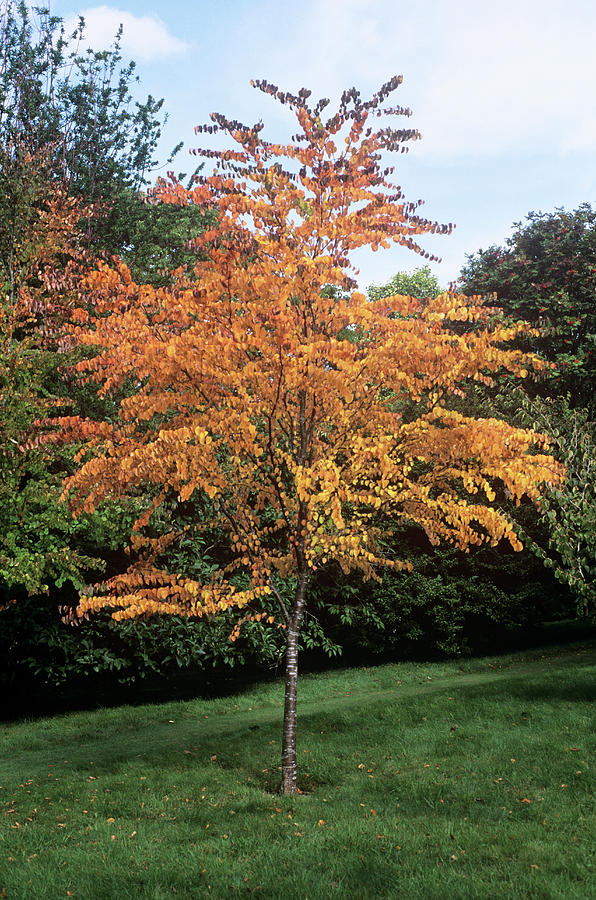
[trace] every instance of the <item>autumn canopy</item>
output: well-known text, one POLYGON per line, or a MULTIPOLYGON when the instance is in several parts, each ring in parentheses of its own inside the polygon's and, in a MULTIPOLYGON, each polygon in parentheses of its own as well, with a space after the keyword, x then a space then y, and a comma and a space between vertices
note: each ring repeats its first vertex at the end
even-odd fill
POLYGON ((524 378, 541 363, 506 346, 525 326, 504 324, 482 301, 448 293, 422 302, 400 295, 371 302, 355 289, 349 253, 360 247, 387 248, 397 242, 421 254, 417 236, 451 229, 426 220, 389 180, 393 169, 383 167, 386 152, 402 150, 418 133, 376 123, 410 111, 383 105, 402 80, 396 77, 365 103, 354 89, 343 94, 338 111, 324 122, 325 100, 309 107, 307 90, 292 96, 263 81, 254 86, 293 109, 299 128, 288 144, 270 144, 261 136, 262 124, 250 128, 216 114, 199 132, 225 134, 236 149, 199 151, 217 167, 188 190, 172 179, 160 185, 156 202, 216 209, 218 225, 195 240, 195 270, 178 272, 174 289, 134 284, 125 265, 100 268, 86 279, 76 337, 99 351, 78 367, 81 376, 97 381, 105 393, 125 391, 116 423, 61 418, 62 436, 84 441, 79 470, 66 482, 65 493, 74 511, 92 510, 108 495, 146 497, 132 540, 134 559, 128 571, 89 591, 81 601, 81 612, 111 607, 117 619, 165 612, 199 617, 231 607, 257 616, 275 597, 288 644, 282 790, 297 789, 295 746, 297 643, 311 577, 316 570, 333 564, 373 578, 382 566, 408 566, 390 529, 406 522, 420 526, 433 544, 445 539, 461 548, 504 541, 520 548, 511 523, 499 507, 499 497, 538 499, 541 482, 555 482, 561 474, 540 436, 494 419, 468 419, 456 406, 468 387, 504 370, 524 378), (157 534, 152 518, 162 503, 187 504, 199 500, 209 508, 210 526, 228 546, 227 562, 205 581, 165 568, 159 554, 179 538, 175 517, 157 534))

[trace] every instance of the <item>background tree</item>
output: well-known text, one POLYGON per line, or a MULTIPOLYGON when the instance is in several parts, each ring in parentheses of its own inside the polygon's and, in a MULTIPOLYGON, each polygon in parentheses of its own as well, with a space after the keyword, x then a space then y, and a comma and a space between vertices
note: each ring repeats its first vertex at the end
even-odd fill
MULTIPOLYGON (((528 320, 537 331, 524 337, 520 347, 536 350, 553 365, 538 381, 526 381, 524 391, 514 390, 506 379, 497 388, 476 401, 522 425, 540 422, 555 436, 553 451, 568 467, 569 481, 546 494, 541 513, 526 515, 520 525, 526 535, 526 547, 538 554, 575 597, 579 614, 594 608, 589 586, 593 564, 593 506, 592 481, 587 453, 592 446, 595 388, 596 315, 594 301, 596 293, 596 213, 587 202, 570 213, 560 208, 551 213, 529 213, 524 222, 514 224, 515 231, 503 247, 494 246, 469 256, 459 281, 467 293, 494 291, 506 314, 528 320)), ((569 609, 564 596, 562 609, 569 609)))
POLYGON ((541 499, 539 506, 541 519, 548 529, 548 539, 538 542, 535 537, 530 537, 530 546, 547 567, 553 570, 558 580, 569 587, 577 603, 578 616, 593 616, 596 612, 596 491, 595 434, 594 423, 589 421, 586 411, 571 408, 565 399, 539 398, 529 399, 519 394, 520 417, 533 427, 546 429, 552 437, 553 450, 565 466, 567 475, 564 482, 550 487, 541 499))
POLYGON ((397 272, 386 284, 380 285, 373 284, 368 287, 368 299, 375 300, 398 294, 420 298, 434 298, 440 294, 442 290, 437 278, 432 272, 429 266, 422 266, 410 273, 404 272, 397 272))
MULTIPOLYGON (((157 164, 156 149, 164 118, 162 101, 136 102, 134 63, 122 64, 118 35, 112 47, 97 53, 84 50, 84 27, 81 21, 74 37, 65 35, 61 19, 13 0, 0 0, 0 398, 2 402, 0 464, 0 535, 1 678, 25 677, 29 668, 55 681, 98 668, 145 672, 158 665, 157 659, 134 649, 135 635, 130 634, 128 659, 111 623, 82 623, 76 633, 61 621, 61 612, 74 602, 84 579, 83 570, 92 567, 96 577, 123 541, 118 522, 127 512, 115 508, 74 522, 59 503, 61 480, 70 469, 74 450, 35 446, 35 420, 53 409, 109 418, 111 401, 74 382, 64 371, 76 353, 62 330, 72 311, 79 275, 95 254, 107 259, 112 251, 134 259, 133 272, 144 281, 171 283, 171 269, 193 260, 184 245, 203 225, 205 212, 194 206, 185 212, 151 202, 144 190, 157 164)), ((196 647, 196 635, 190 635, 187 645, 177 637, 186 624, 169 630, 175 637, 171 650, 162 650, 162 658, 188 659, 196 647)), ((147 628, 136 636, 138 647, 157 647, 147 628)))
MULTIPOLYGON (((157 148, 165 118, 162 101, 149 96, 142 102, 132 96, 138 81, 134 60, 124 64, 120 48, 121 32, 115 35, 113 46, 101 51, 85 50, 85 25, 82 17, 74 34, 66 36, 61 19, 40 8, 32 14, 24 2, 0 0, 0 144, 5 155, 14 156, 18 147, 33 155, 42 149, 50 155, 51 165, 46 170, 50 178, 59 182, 71 196, 82 197, 95 213, 86 220, 84 233, 86 248, 126 257, 136 276, 161 282, 169 271, 186 261, 184 244, 202 228, 203 211, 194 207, 173 221, 169 210, 154 208, 143 192, 159 166, 157 148)), ((165 165, 169 164, 182 145, 175 147, 165 165)))
POLYGON ((56 372, 57 360, 67 361, 60 345, 62 324, 75 304, 77 265, 81 255, 76 227, 81 214, 79 204, 55 183, 48 186, 47 174, 48 158, 42 150, 29 157, 21 147, 16 149, 0 173, 0 387, 1 424, 0 469, 0 576, 6 587, 21 586, 31 593, 47 591, 51 578, 59 583, 69 578, 82 586, 81 569, 92 560, 69 542, 69 537, 75 529, 58 504, 59 479, 48 460, 48 452, 25 446, 36 419, 47 415, 50 409, 64 405, 56 372))
POLYGON ((537 351, 555 365, 549 377, 541 381, 540 393, 558 397, 569 393, 573 407, 594 409, 596 365, 596 308, 594 302, 596 291, 596 212, 586 202, 570 213, 558 208, 554 213, 529 213, 525 221, 514 224, 515 231, 503 247, 493 246, 470 255, 459 279, 461 290, 468 294, 495 293, 499 304, 507 315, 529 321, 541 333, 525 337, 523 346, 537 351))
POLYGON ((398 149, 417 133, 388 127, 373 131, 373 118, 410 112, 382 105, 402 80, 395 77, 366 103, 354 89, 343 94, 339 110, 323 124, 324 99, 311 108, 304 88, 295 97, 261 81, 255 86, 293 109, 300 129, 291 144, 273 145, 261 138, 261 125, 250 128, 217 114, 203 131, 224 131, 236 142, 237 150, 207 151, 224 169, 188 191, 175 181, 162 187, 162 199, 185 206, 190 202, 216 206, 220 231, 203 233, 196 245, 210 258, 196 264, 197 281, 181 278, 173 291, 134 284, 126 267, 100 269, 86 281, 99 317, 82 323, 79 341, 102 347, 102 353, 77 368, 109 393, 134 376, 140 389, 121 403, 119 421, 113 424, 70 418, 60 420, 63 436, 87 439, 90 455, 65 487, 75 512, 91 511, 105 498, 153 488, 153 501, 137 521, 131 549, 140 554, 126 572, 107 581, 81 600, 80 612, 112 607, 116 620, 162 613, 202 616, 233 608, 283 627, 286 640, 286 680, 282 764, 282 791, 296 792, 296 715, 298 642, 312 575, 334 561, 346 572, 356 570, 373 579, 381 568, 405 569, 409 565, 391 538, 392 523, 407 521, 423 529, 434 544, 443 538, 459 547, 504 541, 520 546, 509 519, 492 502, 498 490, 537 499, 542 480, 557 481, 561 471, 552 458, 534 451, 545 439, 499 421, 469 419, 448 408, 449 397, 469 380, 487 381, 503 367, 523 377, 533 360, 501 346, 520 334, 520 327, 489 326, 488 312, 481 304, 448 294, 422 301, 397 296, 370 303, 355 290, 345 300, 326 296, 324 285, 350 286, 349 253, 359 245, 388 246, 393 241, 418 250, 417 234, 449 230, 416 216, 417 204, 407 204, 380 167, 381 151, 398 149), (156 528, 163 503, 210 505, 211 522, 192 515, 183 535, 198 527, 225 548, 225 563, 201 579, 163 565, 164 554, 180 536, 166 516, 156 528), (423 407, 413 420, 401 414, 401 404, 415 398, 423 407), (272 599, 278 602, 277 617, 268 613, 272 599), (349 328, 359 340, 341 339, 349 328))

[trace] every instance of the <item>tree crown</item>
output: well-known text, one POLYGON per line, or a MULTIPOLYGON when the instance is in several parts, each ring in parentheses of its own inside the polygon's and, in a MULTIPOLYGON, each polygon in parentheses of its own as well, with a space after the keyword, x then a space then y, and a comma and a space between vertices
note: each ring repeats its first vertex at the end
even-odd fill
MULTIPOLYGON (((198 615, 232 606, 243 608, 273 593, 288 614, 279 584, 290 579, 304 586, 312 572, 332 562, 373 578, 379 566, 407 566, 389 538, 392 523, 417 523, 434 543, 443 538, 462 548, 503 539, 521 546, 505 513, 489 505, 501 490, 516 498, 538 496, 540 482, 560 478, 561 468, 541 451, 545 438, 492 419, 468 419, 449 407, 449 399, 471 381, 486 382, 503 367, 523 378, 539 360, 502 347, 525 327, 493 323, 483 302, 447 293, 421 300, 399 295, 369 301, 355 289, 348 254, 359 246, 388 247, 393 240, 421 253, 417 235, 450 229, 417 216, 418 203, 408 203, 388 179, 392 169, 382 167, 382 152, 401 149, 417 132, 371 127, 375 118, 410 112, 382 105, 401 80, 392 78, 370 101, 363 102, 355 90, 344 92, 337 112, 323 123, 324 100, 308 107, 308 91, 287 95, 265 81, 255 86, 293 109, 300 128, 289 144, 270 144, 261 135, 262 125, 247 127, 216 114, 199 132, 225 131, 237 144, 234 150, 201 152, 217 164, 213 175, 200 176, 189 190, 172 178, 159 186, 161 201, 178 205, 206 204, 217 211, 218 227, 200 235, 194 245, 199 257, 192 276, 181 272, 172 290, 134 284, 126 267, 98 269, 85 283, 95 314, 81 313, 78 339, 102 349, 98 356, 78 365, 83 376, 101 382, 105 393, 132 383, 136 389, 122 401, 116 424, 62 418, 63 435, 86 439, 92 453, 65 486, 74 509, 92 510, 108 494, 138 493, 144 485, 153 485, 153 499, 139 519, 132 546, 142 554, 126 573, 104 584, 82 601, 83 610, 112 605, 118 618, 162 611, 198 615), (225 563, 204 582, 159 567, 160 553, 178 537, 173 520, 163 516, 164 534, 151 531, 155 510, 172 502, 180 509, 208 509, 209 529, 225 549, 225 563)), ((188 530, 198 526, 190 514, 188 530)))

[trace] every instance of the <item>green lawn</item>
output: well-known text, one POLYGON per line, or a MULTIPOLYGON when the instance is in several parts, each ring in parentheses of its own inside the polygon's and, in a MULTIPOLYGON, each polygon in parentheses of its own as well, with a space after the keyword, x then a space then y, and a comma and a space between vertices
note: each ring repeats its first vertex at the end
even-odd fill
POLYGON ((490 659, 418 665, 408 663, 306 676, 300 685, 299 734, 302 796, 291 798, 277 796, 283 683, 254 688, 232 697, 78 713, 3 726, 0 763, 0 897, 16 900, 74 897, 80 900, 257 896, 285 900, 328 898, 441 898, 584 898, 596 896, 593 860, 595 825, 591 756, 596 734, 593 709, 596 646, 585 644, 490 659))

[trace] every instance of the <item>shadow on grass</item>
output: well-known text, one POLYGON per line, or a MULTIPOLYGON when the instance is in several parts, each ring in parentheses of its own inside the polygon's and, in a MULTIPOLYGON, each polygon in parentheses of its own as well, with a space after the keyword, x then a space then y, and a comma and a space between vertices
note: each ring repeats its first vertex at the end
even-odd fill
MULTIPOLYGON (((4 721, 41 718, 62 713, 112 707, 160 704, 170 701, 197 699, 217 699, 243 694, 256 686, 271 683, 283 675, 283 662, 275 669, 253 666, 237 670, 217 669, 189 671, 175 671, 165 676, 158 676, 129 685, 119 683, 116 676, 90 676, 80 683, 70 684, 63 688, 53 687, 35 682, 16 682, 8 689, 3 685, 3 707, 0 718, 4 721)), ((494 653, 502 653, 531 651, 537 647, 565 646, 582 641, 593 641, 596 637, 596 625, 584 620, 571 620, 546 624, 528 629, 516 629, 499 635, 494 653)), ((396 662, 426 663, 448 660, 435 653, 431 657, 423 646, 415 646, 406 653, 396 650, 378 654, 354 649, 340 657, 330 658, 320 651, 305 651, 301 652, 300 669, 303 674, 325 672, 341 669, 373 668, 396 662)), ((477 656, 461 656, 463 664, 477 656)), ((485 647, 480 657, 490 651, 485 647)))
MULTIPOLYGON (((516 682, 510 682, 506 688, 510 699, 518 699, 524 701, 526 705, 543 701, 563 701, 567 703, 580 703, 593 702, 596 698, 596 685, 589 685, 585 684, 578 686, 574 684, 565 685, 560 683, 544 682, 538 683, 521 679, 516 682)), ((471 700, 490 697, 498 699, 502 691, 492 687, 481 691, 470 688, 465 695, 471 700)))
MULTIPOLYGON (((281 738, 283 685, 279 685, 280 705, 238 709, 212 709, 195 707, 192 701, 166 707, 148 706, 99 711, 97 716, 84 714, 42 722, 32 738, 30 729, 21 740, 18 727, 7 729, 5 758, 0 764, 0 773, 24 774, 51 764, 55 775, 61 772, 85 772, 88 779, 117 775, 135 765, 178 774, 191 769, 198 773, 214 767, 250 780, 266 791, 277 791, 281 738)), ((302 750, 325 741, 324 734, 333 735, 334 743, 354 749, 358 740, 366 747, 376 738, 375 721, 381 724, 389 704, 400 711, 394 721, 400 730, 416 727, 420 720, 420 705, 452 691, 469 707, 477 704, 519 702, 520 716, 532 714, 532 704, 544 702, 586 703, 594 700, 594 685, 588 677, 577 678, 578 672, 596 663, 596 649, 583 647, 569 654, 516 663, 502 669, 496 668, 438 679, 431 684, 413 684, 394 689, 299 703, 299 739, 302 750)), ((318 781, 314 770, 311 785, 318 781)))

